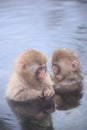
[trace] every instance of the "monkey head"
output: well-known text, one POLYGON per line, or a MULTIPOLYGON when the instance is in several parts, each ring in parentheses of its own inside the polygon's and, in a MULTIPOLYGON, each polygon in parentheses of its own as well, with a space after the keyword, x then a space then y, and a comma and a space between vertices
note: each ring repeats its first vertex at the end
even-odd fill
POLYGON ((25 78, 29 78, 28 80, 32 78, 33 78, 40 81, 44 80, 46 76, 46 65, 47 59, 45 55, 38 51, 33 49, 29 49, 31 50, 24 51, 22 54, 21 53, 15 61, 15 67, 14 67, 16 72, 25 77, 25 78))
POLYGON ((72 51, 68 49, 60 48, 62 49, 59 49, 55 50, 52 56, 52 68, 53 76, 56 82, 61 82, 66 79, 70 81, 71 79, 71 81, 76 79, 78 76, 82 78, 81 73, 81 66, 78 58, 76 54, 72 51))

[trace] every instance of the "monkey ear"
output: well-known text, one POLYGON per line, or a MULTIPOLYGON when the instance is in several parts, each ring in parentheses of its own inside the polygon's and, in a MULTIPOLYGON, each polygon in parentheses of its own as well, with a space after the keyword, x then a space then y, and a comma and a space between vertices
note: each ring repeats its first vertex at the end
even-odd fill
POLYGON ((24 60, 21 60, 20 63, 20 67, 22 71, 25 70, 26 65, 25 64, 24 60))
POLYGON ((78 64, 76 60, 72 61, 73 72, 74 70, 75 72, 78 68, 78 64))

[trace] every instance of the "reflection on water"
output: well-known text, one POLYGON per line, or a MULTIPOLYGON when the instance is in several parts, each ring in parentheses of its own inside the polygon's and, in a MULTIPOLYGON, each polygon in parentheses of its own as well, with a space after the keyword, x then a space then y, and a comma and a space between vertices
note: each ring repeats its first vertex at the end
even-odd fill
MULTIPOLYGON (((6 87, 11 70, 12 72, 13 61, 14 59, 19 53, 28 48, 33 48, 37 49, 41 51, 48 56, 49 59, 50 59, 52 52, 57 48, 63 47, 72 49, 73 50, 79 55, 80 60, 82 64, 84 75, 84 85, 83 96, 81 95, 76 99, 79 99, 79 104, 77 101, 74 107, 70 107, 71 109, 67 109, 67 106, 66 107, 67 110, 57 110, 51 114, 51 118, 53 125, 52 129, 57 130, 86 130, 87 128, 87 117, 86 112, 87 114, 87 101, 86 103, 87 95, 87 91, 86 87, 87 81, 86 77, 87 73, 87 61, 86 63, 87 55, 87 0, 32 0, 0 0, 0 84, 1 82, 0 91, 0 96, 1 94, 0 103, 0 129, 3 130, 26 130, 28 129, 32 130, 39 129, 43 130, 43 128, 38 128, 38 125, 23 123, 23 121, 20 125, 20 121, 15 115, 8 105, 6 101, 4 96, 5 94, 6 87)), ((49 60, 48 64, 48 68, 50 71, 50 60, 49 60)), ((72 99, 72 104, 73 102, 76 97, 72 99)))
POLYGON ((42 102, 38 101, 34 101, 30 102, 29 101, 25 102, 18 102, 11 100, 7 100, 8 103, 11 109, 17 117, 18 121, 19 119, 19 124, 21 125, 21 129, 24 130, 30 129, 31 130, 36 130, 34 129, 38 130, 36 129, 41 130, 53 130, 52 122, 50 114, 51 110, 51 108, 52 110, 54 105, 50 104, 52 103, 41 101, 42 102))

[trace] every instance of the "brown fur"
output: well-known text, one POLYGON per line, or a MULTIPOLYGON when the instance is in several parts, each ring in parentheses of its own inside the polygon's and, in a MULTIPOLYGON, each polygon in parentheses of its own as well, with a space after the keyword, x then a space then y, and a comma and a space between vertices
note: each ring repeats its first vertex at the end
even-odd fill
MULTIPOLYGON (((46 89, 47 91, 49 90, 54 95, 53 83, 48 73, 47 74, 46 79, 43 81, 42 82, 35 79, 35 74, 34 70, 29 70, 29 67, 36 66, 36 68, 41 64, 43 64, 47 62, 47 59, 45 55, 40 52, 36 50, 31 50, 33 49, 25 51, 23 53, 18 56, 15 62, 15 66, 12 74, 9 81, 8 86, 6 93, 6 97, 9 99, 16 101, 25 102, 25 101, 40 100, 38 99, 43 98, 43 92, 45 97, 45 91, 47 94, 46 89), (23 61, 25 66, 24 70, 21 69, 21 61, 23 61)), ((49 93, 48 96, 49 98, 49 93)))
POLYGON ((58 49, 53 52, 52 59, 52 63, 55 62, 57 62, 61 59, 68 59, 69 61, 78 60, 77 55, 74 53, 72 53, 74 52, 68 49, 62 48, 60 49, 58 49))
MULTIPOLYGON (((58 49, 55 51, 54 52, 52 56, 52 64, 57 63, 59 66, 61 62, 61 64, 60 69, 61 67, 60 71, 61 71, 60 73, 63 75, 64 73, 66 77, 64 77, 64 80, 60 82, 58 81, 56 77, 58 76, 54 76, 53 79, 54 77, 54 82, 60 85, 61 86, 63 86, 60 88, 62 89, 62 87, 67 86, 65 88, 69 88, 68 89, 71 87, 67 87, 69 86, 73 86, 71 85, 74 84, 78 82, 81 82, 82 80, 82 75, 80 62, 76 54, 72 51, 68 49, 66 49, 60 48, 62 49, 58 49), (76 61, 76 66, 77 66, 75 71, 72 71, 71 65, 73 61, 76 61), (62 67, 64 62, 66 63, 66 66, 63 67, 63 73, 62 71, 62 67)), ((75 88, 73 87, 72 87, 73 90, 75 88)))
MULTIPOLYGON (((68 98, 72 95, 74 96, 74 94, 79 93, 80 93, 83 87, 82 82, 82 75, 80 62, 77 55, 72 51, 68 49, 64 49, 63 48, 55 50, 52 56, 52 64, 56 63, 60 67, 60 71, 57 75, 53 75, 53 80, 55 84, 56 84, 54 90, 55 88, 55 93, 59 95, 57 96, 60 96, 62 100, 63 100, 60 104, 59 100, 57 100, 57 104, 60 105, 63 103, 64 100, 65 103, 65 97, 69 97, 68 98), (64 78, 63 80, 59 81, 58 81, 57 77, 58 75, 62 75, 64 78), (76 66, 75 70, 71 69, 74 67, 72 67, 72 63, 74 63, 75 61, 75 66, 76 66)), ((70 99, 69 102, 71 101, 70 99)))

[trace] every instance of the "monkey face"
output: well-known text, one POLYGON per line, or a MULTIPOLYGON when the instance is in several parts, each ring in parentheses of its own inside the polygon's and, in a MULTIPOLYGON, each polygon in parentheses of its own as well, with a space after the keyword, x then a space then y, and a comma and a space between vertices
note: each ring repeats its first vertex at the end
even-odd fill
POLYGON ((63 81, 72 71, 72 66, 69 62, 65 61, 61 61, 63 60, 59 61, 58 63, 53 63, 52 66, 52 70, 54 79, 55 79, 59 82, 63 81))
POLYGON ((55 62, 52 66, 52 70, 54 75, 56 75, 60 72, 60 68, 58 64, 56 63, 55 62))
POLYGON ((63 80, 63 76, 61 72, 61 67, 57 64, 53 64, 52 66, 52 70, 54 79, 55 79, 59 82, 63 80))
POLYGON ((35 73, 35 78, 40 81, 43 81, 45 79, 47 74, 46 73, 47 69, 46 71, 46 65, 44 64, 40 65, 39 65, 35 73))

